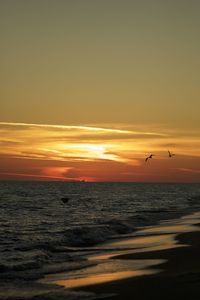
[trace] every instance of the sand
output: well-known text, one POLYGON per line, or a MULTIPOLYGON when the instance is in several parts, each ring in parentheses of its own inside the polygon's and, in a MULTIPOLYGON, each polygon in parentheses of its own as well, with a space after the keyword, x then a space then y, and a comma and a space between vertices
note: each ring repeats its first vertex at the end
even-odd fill
POLYGON ((155 268, 161 268, 162 272, 156 274, 119 280, 97 285, 92 285, 80 289, 87 291, 94 292, 98 294, 104 293, 107 294, 115 294, 115 296, 109 297, 117 300, 130 299, 192 299, 200 299, 200 232, 188 232, 179 234, 176 238, 179 243, 189 245, 189 247, 183 247, 153 251, 142 253, 136 253, 117 256, 113 259, 135 260, 136 259, 163 259, 167 260, 159 266, 155 268))
POLYGON ((71 276, 67 273, 51 274, 37 283, 44 285, 47 291, 36 293, 32 296, 25 295, 17 298, 15 291, 9 298, 0 296, 0 299, 25 300, 45 300, 98 299, 114 299, 118 300, 135 299, 157 299, 161 300, 186 299, 190 300, 200 299, 200 213, 197 213, 175 220, 168 221, 163 224, 141 229, 137 232, 133 236, 117 240, 113 240, 103 245, 103 248, 109 248, 113 251, 99 252, 92 256, 88 256, 89 260, 99 261, 93 266, 72 272, 71 276), (113 250, 123 245, 123 250, 114 251, 113 250))

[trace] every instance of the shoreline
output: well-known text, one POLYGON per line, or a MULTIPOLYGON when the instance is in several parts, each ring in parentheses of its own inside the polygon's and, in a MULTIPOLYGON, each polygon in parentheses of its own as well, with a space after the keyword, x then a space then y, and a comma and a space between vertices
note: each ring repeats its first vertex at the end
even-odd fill
MULTIPOLYGON (((156 274, 139 277, 125 279, 117 281, 113 281, 102 285, 87 286, 81 290, 92 292, 99 294, 103 291, 107 294, 114 294, 116 295, 112 298, 117 300, 122 299, 132 299, 133 295, 135 299, 145 299, 149 298, 156 299, 197 299, 200 292, 200 259, 199 255, 200 247, 200 232, 181 233, 177 238, 179 242, 190 243, 189 247, 183 247, 172 249, 149 252, 138 254, 122 255, 121 259, 162 259, 166 259, 167 261, 155 266, 150 267, 153 268, 155 267, 163 270, 156 274)), ((111 297, 107 297, 108 300, 111 297)))
POLYGON ((0 296, 0 299, 21 300, 45 300, 50 299, 55 300, 70 299, 111 299, 111 298, 119 300, 136 298, 145 299, 149 298, 160 299, 190 299, 189 292, 194 297, 200 293, 200 287, 196 284, 188 286, 189 282, 198 282, 198 275, 200 279, 200 259, 197 257, 200 250, 200 211, 192 214, 183 216, 177 219, 171 219, 163 221, 156 225, 144 227, 139 229, 131 235, 105 242, 97 247, 101 251, 87 254, 88 262, 94 262, 94 264, 81 270, 74 270, 71 272, 49 274, 42 279, 33 282, 29 282, 19 285, 19 291, 25 289, 25 285, 34 287, 35 292, 31 294, 25 292, 23 296, 19 296, 13 291, 12 295, 5 297, 0 296), (75 286, 74 284, 73 278, 75 278, 75 286))
MULTIPOLYGON (((183 246, 175 248, 144 252, 140 253, 124 254, 115 257, 112 259, 133 260, 150 259, 165 260, 157 265, 150 266, 149 269, 157 270, 158 272, 153 274, 127 278, 121 280, 108 282, 100 285, 91 285, 76 289, 94 293, 99 295, 103 292, 109 296, 104 299, 114 299, 118 300, 125 299, 167 299, 165 300, 174 299, 198 299, 200 292, 200 228, 199 230, 177 234, 176 239, 180 245, 188 245, 187 247, 183 246)), ((200 227, 198 222, 195 226, 200 227)))
MULTIPOLYGON (((46 282, 64 286, 66 291, 85 292, 94 294, 98 297, 102 297, 105 299, 132 299, 133 295, 137 299, 147 299, 147 297, 158 299, 189 299, 189 294, 196 296, 200 291, 198 284, 190 286, 189 283, 200 276, 200 258, 198 258, 200 247, 200 213, 195 213, 175 220, 169 220, 160 224, 139 230, 134 237, 120 240, 116 242, 114 240, 113 244, 119 243, 119 245, 125 243, 137 242, 141 239, 146 239, 147 247, 131 249, 126 253, 117 253, 105 254, 105 258, 101 255, 101 261, 96 269, 81 272, 82 274, 77 274, 74 279, 65 278, 65 274, 55 274, 52 278, 48 278, 46 282), (154 246, 148 244, 153 236, 154 244, 157 238, 163 237, 166 244, 154 246), (121 266, 119 262, 128 267, 129 274, 124 271, 124 273, 119 270, 121 266), (107 270, 101 273, 101 264, 107 265, 107 270), (111 274, 108 268, 110 263, 114 265, 111 274), (138 268, 136 263, 141 263, 138 268)), ((97 259, 98 255, 94 257, 97 259)))

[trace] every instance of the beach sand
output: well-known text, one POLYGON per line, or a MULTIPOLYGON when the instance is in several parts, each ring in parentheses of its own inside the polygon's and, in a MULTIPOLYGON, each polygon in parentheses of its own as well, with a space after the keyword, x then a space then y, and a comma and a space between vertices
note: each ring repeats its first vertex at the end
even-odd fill
POLYGON ((107 246, 134 245, 140 245, 139 249, 133 249, 129 251, 101 255, 99 258, 103 259, 105 272, 101 270, 101 263, 91 271, 85 271, 79 276, 75 276, 72 280, 66 277, 55 280, 54 283, 64 286, 69 290, 93 293, 106 299, 114 299, 118 300, 129 299, 192 299, 200 299, 200 214, 198 213, 174 221, 170 221, 163 225, 163 224, 140 230, 135 237, 108 243, 107 246), (111 264, 113 272, 108 272, 111 264), (124 263, 124 269, 120 269, 124 263))
POLYGON ((192 299, 200 299, 200 232, 194 232, 180 233, 176 238, 179 243, 189 245, 189 247, 181 247, 141 253, 134 253, 117 256, 113 259, 135 260, 146 259, 161 259, 168 260, 158 266, 152 266, 152 268, 158 268, 162 269, 162 272, 156 274, 130 278, 116 281, 113 281, 98 285, 91 285, 80 289, 87 291, 94 292, 98 294, 104 293, 105 294, 115 294, 112 298, 117 300, 128 299, 192 299))
POLYGON ((118 300, 135 299, 160 299, 165 300, 182 299, 200 299, 200 213, 196 213, 176 220, 167 221, 158 225, 141 229, 136 232, 131 236, 121 239, 114 239, 102 245, 99 245, 100 252, 87 255, 89 260, 96 262, 93 266, 68 273, 63 273, 51 274, 40 280, 36 284, 42 284, 44 291, 39 293, 35 292, 31 295, 23 295, 16 297, 16 291, 8 297, 0 297, 0 299, 25 300, 41 300, 102 299, 114 299, 118 300))

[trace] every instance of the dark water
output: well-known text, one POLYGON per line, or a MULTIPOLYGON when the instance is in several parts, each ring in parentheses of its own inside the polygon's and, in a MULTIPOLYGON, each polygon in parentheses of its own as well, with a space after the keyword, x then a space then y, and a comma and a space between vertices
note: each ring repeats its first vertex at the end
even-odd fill
POLYGON ((36 279, 47 273, 82 267, 87 264, 81 252, 84 248, 104 241, 113 236, 130 233, 137 227, 151 225, 164 219, 168 219, 199 210, 200 206, 200 184, 158 184, 114 183, 56 182, 0 182, 0 280, 13 280, 17 279, 30 280, 36 279), (68 197, 69 201, 65 203, 61 202, 61 197, 68 197))

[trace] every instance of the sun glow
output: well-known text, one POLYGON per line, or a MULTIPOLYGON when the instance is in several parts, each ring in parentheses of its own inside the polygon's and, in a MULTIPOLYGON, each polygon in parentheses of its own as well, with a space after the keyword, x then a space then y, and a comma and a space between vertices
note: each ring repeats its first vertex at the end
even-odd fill
POLYGON ((121 158, 116 155, 109 153, 113 148, 116 148, 116 146, 112 145, 105 145, 97 144, 99 145, 91 144, 74 144, 72 145, 60 145, 59 144, 58 149, 62 149, 64 153, 75 158, 86 159, 100 159, 117 160, 115 161, 120 160, 120 159, 121 158))
POLYGON ((1 178, 15 178, 17 177, 45 179, 59 180, 116 181, 140 181, 152 179, 152 181, 159 180, 163 180, 171 181, 172 178, 180 178, 180 180, 198 178, 200 173, 197 166, 200 158, 200 154, 198 151, 200 144, 199 140, 194 136, 186 135, 182 132, 171 131, 152 128, 152 132, 141 130, 143 129, 131 130, 130 124, 127 129, 118 129, 82 126, 70 126, 41 124, 11 123, 4 123, 0 123, 1 145, 0 150, 1 172, 1 178), (144 159, 149 152, 156 155, 148 165, 144 163, 144 159), (172 159, 168 159, 167 148, 177 155, 172 159), (184 170, 191 170, 189 173, 184 170))

